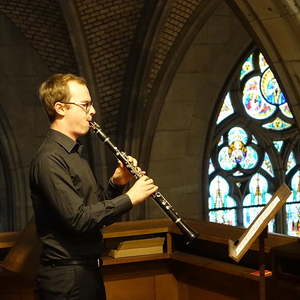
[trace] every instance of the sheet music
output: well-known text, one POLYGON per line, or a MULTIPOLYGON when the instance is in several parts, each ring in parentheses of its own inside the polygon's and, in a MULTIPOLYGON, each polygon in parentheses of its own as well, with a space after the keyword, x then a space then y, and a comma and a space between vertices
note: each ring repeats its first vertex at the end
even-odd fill
POLYGON ((277 191, 266 205, 261 211, 241 237, 238 241, 238 243, 229 240, 229 256, 233 259, 238 262, 243 256, 246 252, 251 246, 251 245, 255 240, 261 234, 265 227, 267 227, 270 221, 280 209, 287 199, 291 193, 290 189, 286 184, 282 184, 277 191))
POLYGON ((259 216, 255 222, 251 227, 248 232, 248 233, 245 237, 238 245, 236 249, 236 253, 239 254, 239 253, 249 241, 257 231, 260 226, 265 219, 267 218, 270 213, 276 206, 280 201, 280 199, 277 195, 276 197, 272 202, 259 216))

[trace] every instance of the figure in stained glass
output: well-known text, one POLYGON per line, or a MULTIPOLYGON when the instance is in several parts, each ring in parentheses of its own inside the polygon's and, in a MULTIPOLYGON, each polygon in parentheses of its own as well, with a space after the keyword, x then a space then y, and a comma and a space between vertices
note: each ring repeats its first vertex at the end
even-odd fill
POLYGON ((275 78, 273 73, 270 68, 267 68, 262 75, 260 82, 260 86, 261 92, 264 98, 269 104, 274 105, 281 105, 287 102, 282 92, 276 79, 275 78))

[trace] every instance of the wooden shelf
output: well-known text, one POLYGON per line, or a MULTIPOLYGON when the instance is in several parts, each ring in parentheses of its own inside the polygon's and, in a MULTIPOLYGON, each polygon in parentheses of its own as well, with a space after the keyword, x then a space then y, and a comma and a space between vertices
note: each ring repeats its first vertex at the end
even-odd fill
POLYGON ((103 237, 104 239, 111 238, 121 237, 134 236, 151 234, 164 233, 170 232, 170 228, 172 224, 171 220, 165 219, 150 219, 148 220, 138 221, 118 222, 102 229, 103 237))

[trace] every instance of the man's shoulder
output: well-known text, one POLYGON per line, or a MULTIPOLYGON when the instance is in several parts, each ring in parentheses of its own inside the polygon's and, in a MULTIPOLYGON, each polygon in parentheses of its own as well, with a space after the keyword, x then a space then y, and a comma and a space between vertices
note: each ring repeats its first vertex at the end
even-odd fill
POLYGON ((54 154, 59 153, 61 152, 61 148, 54 140, 47 138, 46 138, 37 151, 35 157, 38 158, 45 158, 53 155, 54 154))
POLYGON ((33 158, 32 163, 32 165, 40 164, 42 163, 47 164, 48 162, 55 161, 63 161, 64 159, 65 152, 60 145, 53 140, 49 139, 45 139, 45 140, 41 145, 33 158))

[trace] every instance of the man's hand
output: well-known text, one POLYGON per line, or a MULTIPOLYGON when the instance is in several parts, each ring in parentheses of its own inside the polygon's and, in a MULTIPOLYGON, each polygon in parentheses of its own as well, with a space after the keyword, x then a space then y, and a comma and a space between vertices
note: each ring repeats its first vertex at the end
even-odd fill
POLYGON ((126 194, 128 195, 133 205, 139 204, 158 190, 158 187, 154 184, 153 180, 145 175, 144 175, 138 179, 135 183, 128 191, 126 194))
MULTIPOLYGON (((119 166, 116 169, 111 179, 114 184, 119 185, 126 185, 133 177, 133 176, 127 169, 123 164, 121 161, 118 161, 119 166)), ((128 159, 131 164, 135 167, 137 168, 137 172, 138 172, 141 174, 145 174, 145 172, 143 171, 141 171, 141 169, 137 167, 137 160, 134 158, 130 156, 128 156, 128 159)))

